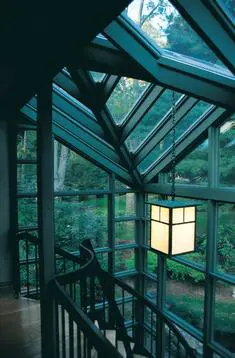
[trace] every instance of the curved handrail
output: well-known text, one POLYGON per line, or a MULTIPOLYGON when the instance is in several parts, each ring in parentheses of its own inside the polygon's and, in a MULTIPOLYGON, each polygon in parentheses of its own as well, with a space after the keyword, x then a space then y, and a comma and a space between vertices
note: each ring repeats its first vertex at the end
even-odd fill
MULTIPOLYGON (((56 277, 57 281, 62 285, 73 283, 80 279, 84 278, 85 276, 89 276, 94 273, 94 269, 96 268, 96 259, 94 253, 81 243, 80 245, 83 249, 87 256, 87 261, 78 269, 74 271, 72 271, 68 273, 57 274, 56 277)), ((81 259, 80 263, 83 263, 81 259)))
POLYGON ((156 315, 160 316, 163 320, 170 328, 176 335, 179 340, 182 344, 182 345, 187 347, 187 350, 193 355, 191 356, 195 356, 195 351, 189 344, 182 336, 180 332, 170 320, 152 303, 137 292, 131 287, 124 282, 119 279, 118 278, 111 275, 107 272, 102 269, 101 270, 101 274, 111 281, 112 281, 124 289, 128 292, 133 296, 140 300, 143 304, 151 309, 156 315))

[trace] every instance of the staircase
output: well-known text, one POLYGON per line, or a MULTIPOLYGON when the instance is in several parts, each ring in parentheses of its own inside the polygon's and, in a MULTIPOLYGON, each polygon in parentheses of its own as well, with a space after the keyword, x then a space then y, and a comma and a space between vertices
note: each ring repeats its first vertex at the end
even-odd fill
MULTIPOLYGON (((51 280, 50 287, 51 295, 55 301, 56 311, 56 327, 57 357, 62 358, 92 358, 119 357, 132 358, 144 357, 148 358, 169 357, 191 358, 196 357, 196 353, 173 323, 149 301, 124 282, 101 269, 89 240, 84 240, 80 245, 80 256, 73 255, 59 248, 55 248, 56 256, 56 266, 57 275, 51 280), (159 345, 158 337, 159 327, 162 331, 164 345, 159 345)), ((22 233, 17 236, 19 241, 28 242, 25 246, 29 251, 34 259, 30 259, 30 253, 26 254, 27 260, 22 263, 23 267, 34 264, 39 271, 38 252, 38 239, 26 233, 22 233)), ((39 296, 39 284, 28 280, 30 275, 26 274, 28 282, 19 283, 19 292, 24 293, 29 297, 35 296, 35 291, 39 296)), ((30 268, 26 268, 27 273, 30 268)))

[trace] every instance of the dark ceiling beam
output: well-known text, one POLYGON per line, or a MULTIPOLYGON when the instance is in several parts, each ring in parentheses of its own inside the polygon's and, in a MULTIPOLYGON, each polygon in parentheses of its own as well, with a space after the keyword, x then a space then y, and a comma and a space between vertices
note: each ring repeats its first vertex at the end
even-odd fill
POLYGON ((113 43, 132 57, 137 62, 151 75, 153 83, 182 92, 189 95, 235 111, 235 82, 232 76, 230 78, 227 72, 223 73, 216 72, 216 68, 214 69, 210 66, 200 65, 200 62, 188 60, 182 56, 182 63, 179 56, 176 58, 164 54, 163 50, 161 54, 156 49, 142 34, 138 32, 130 21, 122 16, 120 16, 105 28, 105 34, 113 43))
MULTIPOLYGON (((52 111, 53 109, 53 124, 55 124, 61 128, 67 133, 70 134, 81 141, 85 143, 86 142, 96 151, 101 153, 111 161, 121 166, 121 163, 119 157, 114 149, 108 144, 102 140, 101 140, 99 136, 95 135, 94 132, 84 128, 83 124, 80 124, 79 121, 74 120, 69 116, 57 108, 58 107, 53 106, 52 111)), ((37 113, 36 109, 31 106, 33 105, 26 104, 21 110, 22 113, 28 116, 31 120, 36 121, 36 113, 37 113)), ((69 143, 69 140, 66 141, 69 143)))
POLYGON ((79 100, 80 96, 80 94, 77 87, 67 72, 68 71, 62 70, 54 77, 53 82, 59 87, 60 87, 70 95, 78 100, 79 100))
POLYGON ((199 0, 195 1, 181 0, 171 0, 173 4, 181 14, 192 27, 204 40, 207 44, 223 63, 235 74, 235 29, 234 25, 225 14, 220 6, 213 0, 199 0))
POLYGON ((119 77, 124 76, 138 79, 142 79, 146 81, 150 81, 151 77, 148 72, 144 70, 141 66, 124 52, 119 50, 118 48, 114 46, 106 39, 97 37, 89 44, 85 46, 82 52, 73 63, 73 67, 77 69, 91 70, 93 71, 106 73, 107 74, 119 76, 119 77))
POLYGON ((85 1, 69 0, 62 6, 57 0, 45 1, 39 1, 34 7, 31 2, 27 0, 23 2, 14 1, 14 7, 11 1, 5 1, 0 16, 1 29, 0 36, 1 55, 0 62, 0 107, 3 112, 7 108, 20 109, 33 95, 39 91, 48 80, 54 78, 57 73, 66 65, 73 62, 79 51, 110 23, 130 2, 130 0, 95 0, 85 1))
MULTIPOLYGON (((145 159, 146 157, 167 134, 171 131, 173 126, 172 119, 172 108, 166 114, 149 134, 137 149, 134 155, 133 164, 135 167, 139 165, 139 163, 145 159)), ((175 120, 175 125, 180 122, 180 121, 194 106, 198 101, 197 99, 193 98, 188 98, 187 96, 183 96, 176 105, 175 120)), ((196 120, 199 118, 195 118, 195 122, 196 120)))
POLYGON ((53 131, 60 141, 62 140, 64 144, 73 150, 77 153, 81 155, 92 163, 98 166, 102 169, 111 173, 115 174, 116 178, 127 184, 128 186, 132 186, 132 179, 129 174, 127 170, 120 165, 115 162, 111 161, 109 158, 99 151, 96 150, 86 142, 84 142, 75 136, 71 133, 67 133, 64 129, 60 127, 55 124, 53 127, 53 131))
POLYGON ((105 102, 107 102, 107 101, 115 88, 118 83, 120 79, 120 77, 115 75, 109 75, 111 76, 107 76, 107 77, 102 84, 103 86, 103 90, 105 102))
MULTIPOLYGON (((209 111, 206 117, 205 117, 200 121, 190 128, 191 129, 176 141, 176 148, 175 153, 177 161, 188 151, 195 146, 201 138, 205 138, 208 132, 208 128, 212 125, 221 123, 232 113, 221 108, 214 108, 209 111)), ((150 183, 153 178, 163 170, 167 168, 171 164, 172 158, 171 147, 154 163, 152 163, 151 167, 146 170, 143 174, 144 178, 144 183, 150 183)))
POLYGON ((103 97, 103 93, 100 93, 99 89, 90 75, 86 72, 82 70, 76 70, 70 67, 69 66, 69 71, 73 79, 77 85, 85 99, 86 104, 90 107, 104 131, 107 138, 109 138, 110 142, 113 146, 118 154, 123 165, 129 172, 133 180, 133 184, 136 188, 142 185, 141 178, 138 172, 133 169, 132 163, 129 152, 125 146, 120 145, 120 136, 108 110, 107 109, 103 97))

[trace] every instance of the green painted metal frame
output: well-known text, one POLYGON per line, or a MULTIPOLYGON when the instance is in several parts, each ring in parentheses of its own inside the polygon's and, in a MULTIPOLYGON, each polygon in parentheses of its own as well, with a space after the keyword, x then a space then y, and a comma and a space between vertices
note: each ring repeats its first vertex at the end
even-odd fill
POLYGON ((107 137, 111 139, 112 143, 120 158, 129 172, 131 177, 133 181, 132 186, 141 186, 141 178, 137 170, 132 169, 132 162, 128 151, 125 146, 120 145, 120 141, 117 127, 115 125, 110 113, 103 102, 101 97, 97 91, 96 85, 91 77, 87 74, 82 71, 75 71, 71 67, 70 70, 72 77, 80 90, 82 86, 83 99, 85 99, 85 103, 91 108, 97 119, 101 125, 107 137))
MULTIPOLYGON (((207 133, 208 128, 215 123, 220 121, 221 122, 225 120, 231 113, 223 109, 219 108, 210 108, 207 112, 203 114, 195 124, 176 141, 176 157, 180 158, 187 149, 187 148, 191 148, 198 142, 199 138, 204 137, 207 133)), ((171 160, 171 148, 169 148, 156 162, 152 164, 152 166, 145 171, 144 176, 144 182, 149 183, 156 175, 170 164, 171 160)))
POLYGON ((234 93, 235 83, 233 77, 227 74, 217 73, 208 66, 207 69, 199 62, 195 66, 195 61, 191 63, 182 57, 182 62, 179 61, 179 56, 175 59, 166 55, 155 47, 143 34, 139 32, 132 22, 120 15, 116 20, 106 27, 105 34, 113 43, 126 52, 136 61, 141 64, 144 69, 152 76, 151 82, 169 88, 175 89, 175 90, 197 98, 202 99, 214 104, 233 110, 235 109, 234 93))
POLYGON ((39 246, 40 288, 41 296, 40 301, 41 323, 41 337, 42 357, 45 358, 51 357, 52 358, 56 357, 56 346, 55 317, 55 304, 49 293, 49 283, 55 273, 54 252, 54 203, 53 156, 54 140, 52 128, 52 83, 48 83, 41 91, 38 95, 37 128, 37 146, 38 168, 37 182, 38 188, 38 216, 39 238, 40 245, 39 246))
MULTIPOLYGON (((166 114, 149 134, 142 144, 137 148, 133 162, 134 166, 138 166, 141 162, 167 134, 171 131, 173 126, 171 118, 172 116, 172 108, 166 114)), ((175 126, 193 107, 197 104, 198 100, 193 98, 187 98, 186 96, 182 96, 176 104, 175 121, 175 126)))
POLYGON ((235 26, 229 20, 220 7, 215 1, 211 0, 188 1, 186 0, 173 0, 171 1, 188 22, 206 42, 209 47, 213 50, 229 69, 235 74, 235 26))

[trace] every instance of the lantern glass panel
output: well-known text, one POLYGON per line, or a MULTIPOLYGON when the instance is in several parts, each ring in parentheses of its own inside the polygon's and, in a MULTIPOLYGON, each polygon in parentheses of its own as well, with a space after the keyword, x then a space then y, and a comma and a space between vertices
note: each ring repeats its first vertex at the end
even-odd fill
POLYGON ((182 224, 173 225, 172 228, 172 255, 174 255, 184 253, 194 251, 195 241, 195 223, 184 223, 182 224))
POLYGON ((154 249, 167 254, 169 253, 169 226, 166 224, 154 221, 151 221, 151 247, 154 249))
POLYGON ((160 207, 158 206, 153 206, 155 205, 151 206, 152 209, 151 216, 153 220, 158 220, 159 222, 160 218, 160 207))
POLYGON ((185 210, 184 217, 184 221, 186 222, 190 222, 195 221, 196 218, 194 217, 196 216, 195 213, 195 207, 187 207, 183 210, 185 210))
POLYGON ((183 208, 174 208, 173 211, 172 216, 172 220, 173 224, 183 223, 184 215, 183 208))
POLYGON ((169 223, 169 208, 161 207, 160 211, 161 209, 160 221, 162 222, 169 223))

